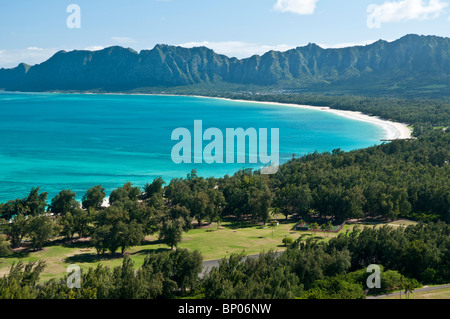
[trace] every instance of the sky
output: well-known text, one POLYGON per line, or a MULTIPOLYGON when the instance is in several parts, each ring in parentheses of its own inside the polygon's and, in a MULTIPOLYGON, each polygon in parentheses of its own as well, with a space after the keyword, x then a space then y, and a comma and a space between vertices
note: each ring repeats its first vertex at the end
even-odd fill
POLYGON ((270 50, 283 51, 310 43, 315 43, 325 48, 370 44, 380 39, 392 41, 410 33, 450 37, 450 0, 68 0, 0 0, 0 68, 12 68, 23 62, 33 65, 44 61, 60 50, 96 50, 115 45, 132 48, 137 51, 151 49, 157 44, 179 45, 184 47, 205 46, 231 57, 245 58, 255 54, 262 54, 270 50))

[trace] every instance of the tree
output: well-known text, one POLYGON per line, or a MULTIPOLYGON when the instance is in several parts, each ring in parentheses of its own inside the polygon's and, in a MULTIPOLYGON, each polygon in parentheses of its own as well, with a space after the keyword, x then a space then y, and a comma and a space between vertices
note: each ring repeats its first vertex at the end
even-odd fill
POLYGON ((217 223, 217 230, 221 229, 220 228, 220 226, 223 220, 222 219, 220 216, 217 216, 215 220, 217 223))
POLYGON ((112 227, 111 225, 98 225, 96 229, 94 230, 92 235, 91 238, 92 245, 96 248, 97 254, 98 255, 104 255, 107 250, 108 250, 109 246, 110 235, 112 227))
MULTIPOLYGON (((165 251, 160 253, 152 252, 145 258, 142 268, 142 276, 147 283, 156 278, 160 278, 160 293, 154 297, 164 298, 173 298, 181 292, 185 292, 189 289, 190 292, 194 292, 194 290, 199 284, 199 274, 202 270, 202 255, 197 251, 190 251, 186 249, 178 249, 174 251, 165 251)), ((149 283, 148 286, 155 286, 149 283)))
POLYGON ((110 195, 109 200, 110 205, 112 205, 116 202, 122 202, 130 200, 132 201, 136 201, 140 195, 141 193, 139 187, 134 187, 133 188, 132 183, 128 182, 123 185, 123 186, 116 189, 112 191, 110 195))
POLYGON ((166 182, 160 177, 155 179, 154 179, 152 183, 150 184, 146 184, 145 189, 144 187, 144 192, 141 197, 147 204, 147 206, 153 207, 156 209, 162 209, 165 203, 164 202, 164 190, 163 186, 166 182))
POLYGON ((49 211, 55 214, 55 215, 59 215, 63 216, 68 212, 72 212, 73 210, 74 209, 79 207, 79 203, 75 200, 76 196, 76 194, 70 190, 62 190, 60 193, 53 198, 49 207, 49 211))
POLYGON ((22 240, 27 233, 28 231, 28 219, 23 214, 19 214, 13 218, 7 227, 6 233, 11 243, 11 246, 14 248, 20 247, 22 240))
POLYGON ((136 220, 132 220, 131 222, 124 227, 123 232, 119 238, 119 244, 121 248, 121 254, 123 255, 126 250, 130 247, 137 245, 139 245, 144 238, 143 228, 141 224, 139 224, 136 220))
POLYGON ((90 220, 88 212, 80 208, 74 208, 71 212, 67 212, 64 216, 60 217, 59 222, 62 228, 62 235, 68 239, 72 238, 77 233, 81 237, 89 235, 90 229, 89 224, 90 220))
POLYGON ((280 209, 283 214, 287 219, 289 215, 299 214, 304 217, 306 216, 310 208, 312 200, 311 192, 308 185, 296 186, 292 184, 288 184, 276 193, 274 201, 274 205, 280 209))
POLYGON ((99 185, 89 189, 83 197, 82 200, 82 207, 89 211, 91 208, 95 210, 97 210, 101 209, 103 201, 106 195, 105 190, 101 185, 99 185))
POLYGON ((159 237, 164 243, 170 246, 173 251, 173 248, 178 246, 182 239, 183 228, 185 225, 185 221, 181 218, 179 218, 174 220, 166 218, 162 221, 162 224, 160 228, 159 237))
POLYGON ((272 238, 274 234, 274 230, 276 227, 276 223, 273 221, 271 221, 269 225, 269 226, 272 230, 272 238))
POLYGON ((0 299, 34 299, 37 295, 36 285, 39 280, 40 275, 45 267, 45 262, 41 260, 37 261, 32 261, 26 264, 21 261, 12 264, 8 275, 0 278, 0 299))
POLYGON ((38 250, 42 249, 43 245, 56 233, 57 229, 52 219, 48 216, 40 215, 41 216, 32 217, 28 224, 28 229, 27 233, 28 233, 31 239, 31 245, 34 250, 38 250))
POLYGON ((254 222, 257 221, 267 222, 272 201, 272 194, 268 185, 268 177, 265 175, 260 175, 254 174, 249 170, 241 170, 226 181, 223 192, 225 200, 227 204, 224 211, 224 214, 230 214, 239 218, 243 216, 250 216, 254 222))
POLYGON ((0 204, 0 218, 7 220, 9 220, 20 214, 21 214, 25 216, 29 214, 29 209, 24 200, 20 199, 15 199, 17 200, 11 200, 5 203, 0 204))
POLYGON ((202 221, 206 217, 207 213, 207 209, 209 204, 209 199, 208 195, 204 192, 200 191, 193 195, 191 200, 192 200, 191 204, 189 206, 193 217, 197 219, 198 226, 200 226, 202 221))
MULTIPOLYGON (((404 288, 404 292, 405 294, 407 299, 409 299, 410 294, 413 293, 414 289, 414 284, 407 278, 403 276, 401 276, 401 285, 403 290, 404 288)), ((401 294, 400 295, 401 297, 401 294)))
POLYGON ((138 245, 144 239, 144 226, 137 220, 130 218, 130 212, 124 207, 122 202, 118 202, 116 205, 108 207, 97 214, 94 221, 96 225, 93 232, 92 241, 97 250, 97 252, 103 254, 108 249, 114 256, 120 247, 122 255, 130 246, 138 245))
POLYGON ((208 221, 210 223, 219 218, 223 210, 225 203, 225 199, 222 192, 218 189, 215 187, 206 191, 208 198, 209 199, 205 217, 208 221))
POLYGON ((146 183, 144 192, 143 197, 143 199, 150 199, 154 194, 158 195, 162 196, 162 195, 164 191, 163 184, 164 186, 165 182, 161 177, 157 177, 159 178, 154 179, 152 183, 150 184, 146 183))
POLYGON ((44 213, 47 205, 47 199, 48 193, 45 192, 39 193, 40 188, 38 186, 37 188, 33 187, 30 192, 26 199, 24 200, 24 204, 28 207, 29 213, 29 214, 34 216, 39 215, 44 213))
POLYGON ((9 242, 8 243, 4 237, 5 236, 0 235, 0 257, 8 256, 11 254, 11 250, 9 242))
POLYGON ((163 218, 171 220, 176 220, 180 219, 183 220, 183 231, 187 232, 188 230, 192 229, 192 219, 191 214, 189 209, 183 206, 177 204, 171 207, 167 210, 166 214, 163 218))
POLYGON ((291 237, 287 237, 287 236, 283 238, 282 242, 287 248, 287 246, 292 244, 293 243, 293 239, 291 237))

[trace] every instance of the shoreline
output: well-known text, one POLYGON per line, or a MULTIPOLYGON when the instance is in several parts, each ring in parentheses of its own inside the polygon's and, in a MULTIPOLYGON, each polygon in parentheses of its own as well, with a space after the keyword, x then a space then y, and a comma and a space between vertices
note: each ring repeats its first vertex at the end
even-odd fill
POLYGON ((380 117, 365 114, 359 111, 354 111, 334 109, 327 106, 314 106, 289 103, 262 101, 235 99, 220 97, 216 97, 197 95, 175 94, 164 94, 142 93, 73 93, 76 94, 94 94, 117 95, 128 95, 151 96, 171 96, 192 97, 210 99, 216 99, 236 102, 253 103, 269 105, 275 105, 287 107, 291 107, 321 111, 329 112, 336 115, 359 121, 370 123, 381 127, 385 132, 385 136, 381 140, 394 140, 411 139, 413 138, 412 134, 413 130, 408 127, 408 124, 381 119, 380 117))
MULTIPOLYGON (((408 127, 408 124, 381 119, 377 116, 368 115, 358 111, 353 111, 334 109, 327 106, 314 106, 297 104, 274 102, 245 100, 217 97, 211 97, 195 95, 177 95, 180 96, 189 96, 201 98, 210 98, 230 101, 271 105, 275 105, 320 111, 328 112, 340 116, 359 121, 370 123, 382 127, 386 135, 383 139, 388 140, 413 139, 412 133, 414 131, 408 127)), ((176 95, 166 95, 169 96, 178 96, 176 95)), ((157 93, 152 95, 158 95, 157 93)))
MULTIPOLYGON (((329 112, 336 115, 359 121, 370 123, 380 127, 385 131, 385 136, 379 140, 383 141, 387 141, 409 139, 415 139, 412 135, 413 130, 407 126, 409 124, 382 119, 378 116, 368 115, 358 111, 354 111, 334 109, 327 106, 314 106, 289 103, 262 101, 247 100, 197 95, 175 94, 135 93, 109 93, 81 92, 73 92, 69 93, 65 92, 53 91, 55 92, 33 92, 36 93, 46 93, 69 94, 106 95, 126 95, 149 96, 158 96, 191 97, 223 100, 236 102, 253 103, 269 105, 276 105, 286 107, 290 107, 306 109, 329 112)), ((29 92, 13 92, 16 93, 31 93, 29 92)))

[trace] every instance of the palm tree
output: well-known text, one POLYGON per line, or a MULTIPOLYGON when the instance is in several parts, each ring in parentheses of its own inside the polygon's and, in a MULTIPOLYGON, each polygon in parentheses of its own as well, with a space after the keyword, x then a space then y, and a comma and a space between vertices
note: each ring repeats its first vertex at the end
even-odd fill
MULTIPOLYGON (((411 293, 413 293, 414 289, 414 287, 411 281, 406 278, 407 277, 402 276, 401 279, 401 285, 402 291, 404 288, 404 292, 405 294, 407 299, 409 299, 411 293)), ((400 292, 400 300, 401 298, 401 290, 400 292)))
POLYGON ((272 238, 274 235, 274 230, 276 226, 276 223, 273 221, 272 220, 269 226, 271 229, 272 227, 272 238))
POLYGON ((219 231, 220 225, 222 222, 222 220, 220 216, 219 215, 216 219, 217 225, 217 231, 218 229, 219 231))

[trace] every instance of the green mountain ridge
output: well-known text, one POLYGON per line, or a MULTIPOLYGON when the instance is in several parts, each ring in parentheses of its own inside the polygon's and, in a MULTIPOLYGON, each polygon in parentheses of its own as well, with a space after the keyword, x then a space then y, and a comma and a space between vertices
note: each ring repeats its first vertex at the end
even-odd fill
POLYGON ((392 42, 380 40, 370 45, 333 49, 324 49, 315 44, 310 44, 283 52, 270 51, 261 56, 257 55, 244 59, 230 58, 205 47, 186 48, 166 45, 157 45, 151 50, 144 50, 137 52, 132 49, 115 46, 96 51, 59 51, 45 62, 32 66, 22 63, 11 69, 0 69, 0 89, 12 91, 91 91, 128 91, 142 88, 220 85, 234 85, 266 87, 295 90, 321 90, 345 88, 351 90, 385 90, 435 88, 447 92, 450 88, 450 38, 431 36, 421 36, 410 34, 392 42))

